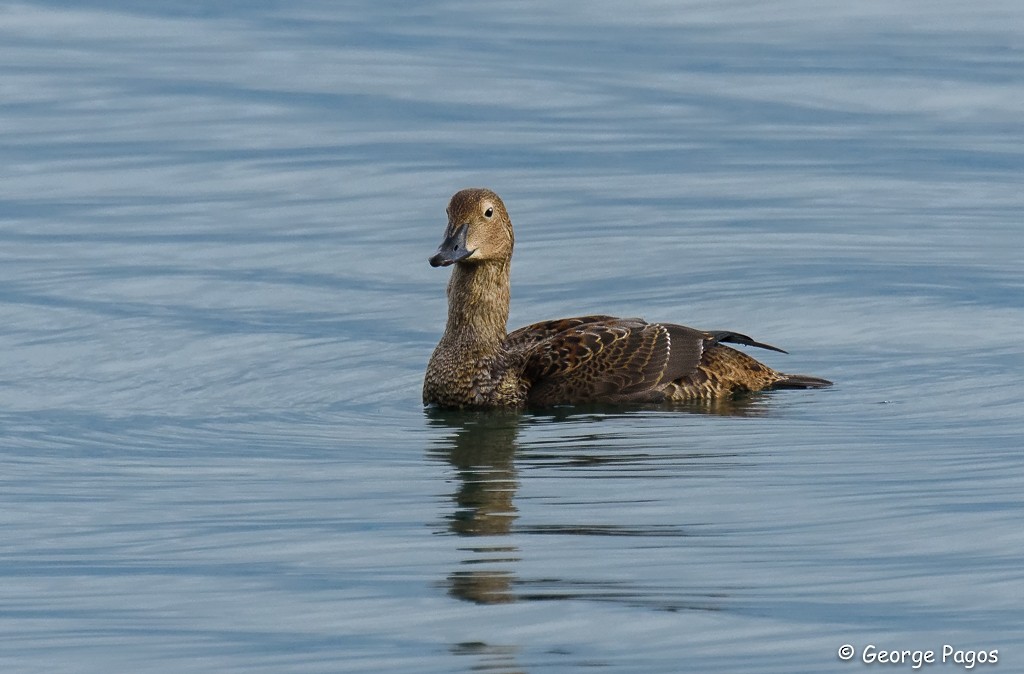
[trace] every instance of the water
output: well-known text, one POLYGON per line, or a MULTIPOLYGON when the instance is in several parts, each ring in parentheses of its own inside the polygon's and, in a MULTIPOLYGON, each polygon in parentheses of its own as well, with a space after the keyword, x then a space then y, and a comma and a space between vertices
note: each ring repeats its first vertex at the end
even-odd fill
POLYGON ((862 648, 998 650, 1000 671, 1020 669, 1024 596, 1019 336, 1024 326, 1020 177, 1024 164, 1024 12, 1014 3, 859 3, 827 10, 814 3, 511 3, 317 3, 295 3, 25 2, 0 8, 0 435, 0 664, 5 672, 710 671, 813 672, 861 669, 862 648), (418 401, 423 367, 443 327, 445 273, 425 264, 441 237, 447 196, 467 185, 489 185, 504 196, 517 228, 511 324, 598 311, 746 332, 792 352, 763 355, 775 367, 835 379, 835 389, 762 395, 712 409, 562 410, 514 415, 425 414, 418 401), (843 643, 855 645, 857 662, 844 665, 835 653, 843 643))

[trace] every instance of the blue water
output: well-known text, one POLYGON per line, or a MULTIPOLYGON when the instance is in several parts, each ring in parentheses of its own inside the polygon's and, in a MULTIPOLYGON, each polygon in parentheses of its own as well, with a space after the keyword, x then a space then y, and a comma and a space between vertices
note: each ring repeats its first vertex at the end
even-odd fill
POLYGON ((298 3, 26 2, 0 7, 0 671, 7 672, 676 672, 809 672, 861 670, 864 649, 998 651, 998 665, 977 664, 974 671, 1018 671, 1024 662, 1024 466, 1020 396, 1023 321, 1024 11, 1017 3, 747 3, 298 3), (517 230, 511 325, 597 311, 745 332, 791 352, 762 354, 773 367, 835 379, 833 390, 768 393, 709 409, 574 410, 492 415, 426 413, 419 404, 423 367, 443 328, 445 272, 425 264, 441 238, 449 194, 471 184, 491 187, 504 196, 517 230), (843 643, 856 647, 851 664, 836 656, 843 643))

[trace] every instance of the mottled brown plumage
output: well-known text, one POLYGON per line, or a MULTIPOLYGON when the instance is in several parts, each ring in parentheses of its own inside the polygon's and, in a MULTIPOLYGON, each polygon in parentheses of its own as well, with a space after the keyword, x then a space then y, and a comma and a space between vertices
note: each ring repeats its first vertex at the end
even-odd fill
POLYGON ((491 190, 476 188, 459 191, 450 199, 445 239, 429 262, 433 266, 455 265, 448 286, 448 316, 446 329, 429 362, 424 380, 423 403, 448 408, 488 408, 590 403, 618 403, 704 400, 771 388, 817 388, 831 385, 827 380, 801 375, 786 375, 725 344, 730 343, 783 351, 735 332, 703 331, 679 325, 600 315, 544 321, 506 333, 510 296, 510 265, 514 243, 512 225, 502 200, 491 190))

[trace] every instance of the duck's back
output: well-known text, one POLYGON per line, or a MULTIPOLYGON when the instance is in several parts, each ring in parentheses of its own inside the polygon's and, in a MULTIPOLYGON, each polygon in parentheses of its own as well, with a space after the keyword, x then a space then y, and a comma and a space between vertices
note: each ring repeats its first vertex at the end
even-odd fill
POLYGON ((510 333, 505 343, 508 350, 525 354, 522 377, 530 405, 541 406, 564 404, 681 401, 719 397, 783 385, 794 387, 828 386, 827 380, 782 374, 743 353, 721 343, 729 342, 782 351, 735 332, 706 332, 674 324, 648 323, 640 319, 621 319, 609 316, 595 315, 535 323, 510 333))

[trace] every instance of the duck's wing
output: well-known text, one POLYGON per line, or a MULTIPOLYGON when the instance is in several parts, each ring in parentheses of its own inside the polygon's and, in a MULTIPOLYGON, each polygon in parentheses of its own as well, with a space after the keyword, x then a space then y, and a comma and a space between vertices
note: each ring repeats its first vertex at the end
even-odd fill
POLYGON ((586 402, 640 402, 657 401, 663 398, 659 385, 695 372, 706 342, 713 338, 710 334, 677 325, 651 324, 638 319, 608 319, 586 322, 555 333, 536 343, 528 351, 523 375, 530 383, 529 403, 539 405, 568 404, 586 402))
POLYGON ((522 327, 508 334, 505 340, 504 345, 507 350, 515 352, 528 350, 553 336, 589 324, 620 320, 614 317, 605 315, 585 316, 544 321, 522 327))

